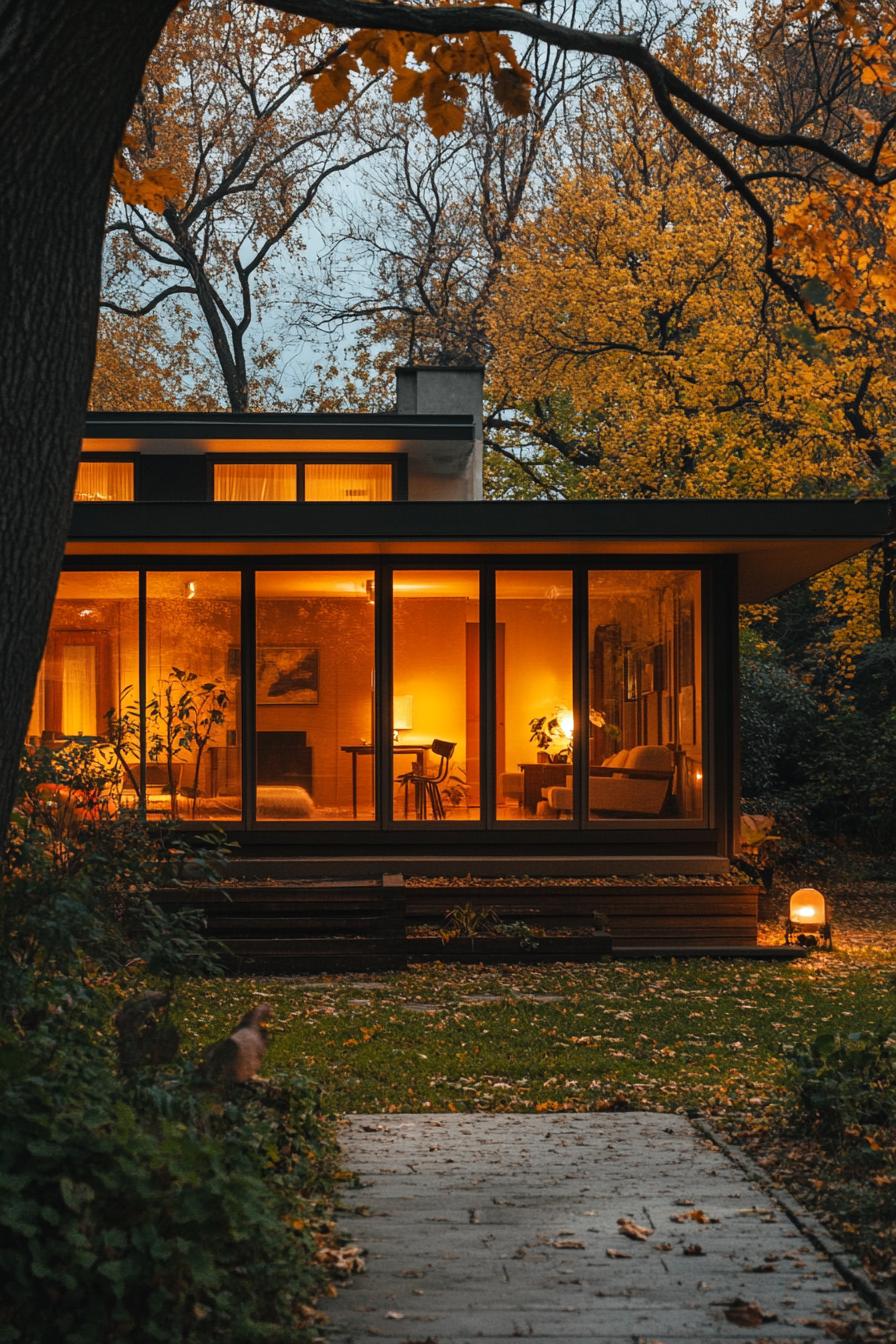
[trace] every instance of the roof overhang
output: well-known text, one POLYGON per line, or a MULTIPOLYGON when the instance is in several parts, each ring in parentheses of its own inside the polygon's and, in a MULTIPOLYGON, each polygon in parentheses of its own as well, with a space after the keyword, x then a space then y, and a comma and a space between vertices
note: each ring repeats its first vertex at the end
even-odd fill
POLYGON ((346 504, 103 503, 74 505, 68 555, 283 554, 465 554, 469 553, 634 556, 736 556, 741 602, 759 602, 878 543, 892 524, 887 500, 604 500, 600 501, 346 504))

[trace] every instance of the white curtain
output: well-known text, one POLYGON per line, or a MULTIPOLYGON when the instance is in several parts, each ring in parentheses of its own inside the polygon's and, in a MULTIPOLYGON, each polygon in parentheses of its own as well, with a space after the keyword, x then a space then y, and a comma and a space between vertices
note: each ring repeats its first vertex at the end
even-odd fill
POLYGON ((132 501, 134 497, 134 470, 132 462, 83 462, 79 465, 76 482, 74 498, 76 502, 95 502, 132 501))
POLYGON ((97 650, 93 644, 66 644, 62 651, 62 734, 68 736, 95 735, 97 731, 96 717, 97 679, 97 650))
POLYGON ((292 463, 281 464, 259 463, 241 463, 237 464, 214 464, 214 499, 219 502, 287 502, 296 500, 296 466, 292 463))
POLYGON ((387 501, 392 499, 392 469, 390 464, 347 463, 319 464, 309 463, 305 467, 305 499, 309 501, 350 502, 364 502, 387 501))

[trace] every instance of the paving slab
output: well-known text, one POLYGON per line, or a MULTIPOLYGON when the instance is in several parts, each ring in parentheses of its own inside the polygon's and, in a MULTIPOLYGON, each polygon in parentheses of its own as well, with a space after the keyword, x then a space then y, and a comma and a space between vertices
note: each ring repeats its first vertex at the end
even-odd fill
POLYGON ((752 1344, 825 1344, 851 1326, 850 1340, 861 1340, 869 1319, 861 1302, 772 1199, 682 1116, 643 1113, 562 1115, 382 1115, 348 1117, 342 1135, 345 1163, 359 1175, 360 1189, 346 1191, 340 1230, 367 1252, 367 1273, 354 1277, 327 1307, 326 1344, 362 1344, 380 1338, 403 1344, 472 1344, 476 1340, 591 1341, 595 1344, 681 1344, 685 1341, 752 1344), (643 1239, 632 1239, 620 1219, 644 1229, 643 1239))

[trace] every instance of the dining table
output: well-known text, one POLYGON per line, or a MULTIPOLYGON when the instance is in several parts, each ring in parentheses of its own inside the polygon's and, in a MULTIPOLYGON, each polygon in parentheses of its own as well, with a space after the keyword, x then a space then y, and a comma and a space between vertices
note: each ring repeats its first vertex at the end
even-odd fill
MULTIPOLYGON (((362 756, 374 757, 376 747, 371 743, 341 745, 340 750, 350 755, 352 775, 352 818, 357 819, 358 783, 358 759, 362 756)), ((430 739, 425 742, 413 743, 396 742, 392 744, 392 756, 413 755, 417 756, 416 767, 421 773, 424 769, 426 753, 430 748, 430 739)), ((372 779, 372 786, 375 795, 375 778, 372 779)), ((372 768, 375 763, 371 760, 372 768)))

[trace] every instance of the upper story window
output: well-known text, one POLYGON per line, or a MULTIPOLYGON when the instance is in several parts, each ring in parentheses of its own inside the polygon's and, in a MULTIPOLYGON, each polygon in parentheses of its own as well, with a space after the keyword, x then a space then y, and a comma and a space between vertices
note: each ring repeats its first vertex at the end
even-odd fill
POLYGON ((396 497, 395 464, 391 461, 291 461, 282 462, 213 462, 213 497, 216 502, 292 502, 298 500, 321 502, 374 502, 389 501, 396 497))
POLYGON ((392 468, 390 464, 356 463, 309 463, 304 466, 304 498, 309 501, 352 502, 366 502, 389 501, 393 498, 392 468))
POLYGON ((134 464, 130 461, 113 461, 82 461, 78 468, 74 497, 75 502, 101 502, 134 501, 134 464))
POLYGON ((218 502, 294 502, 297 498, 297 471, 295 462, 281 463, 214 463, 214 500, 218 502))

